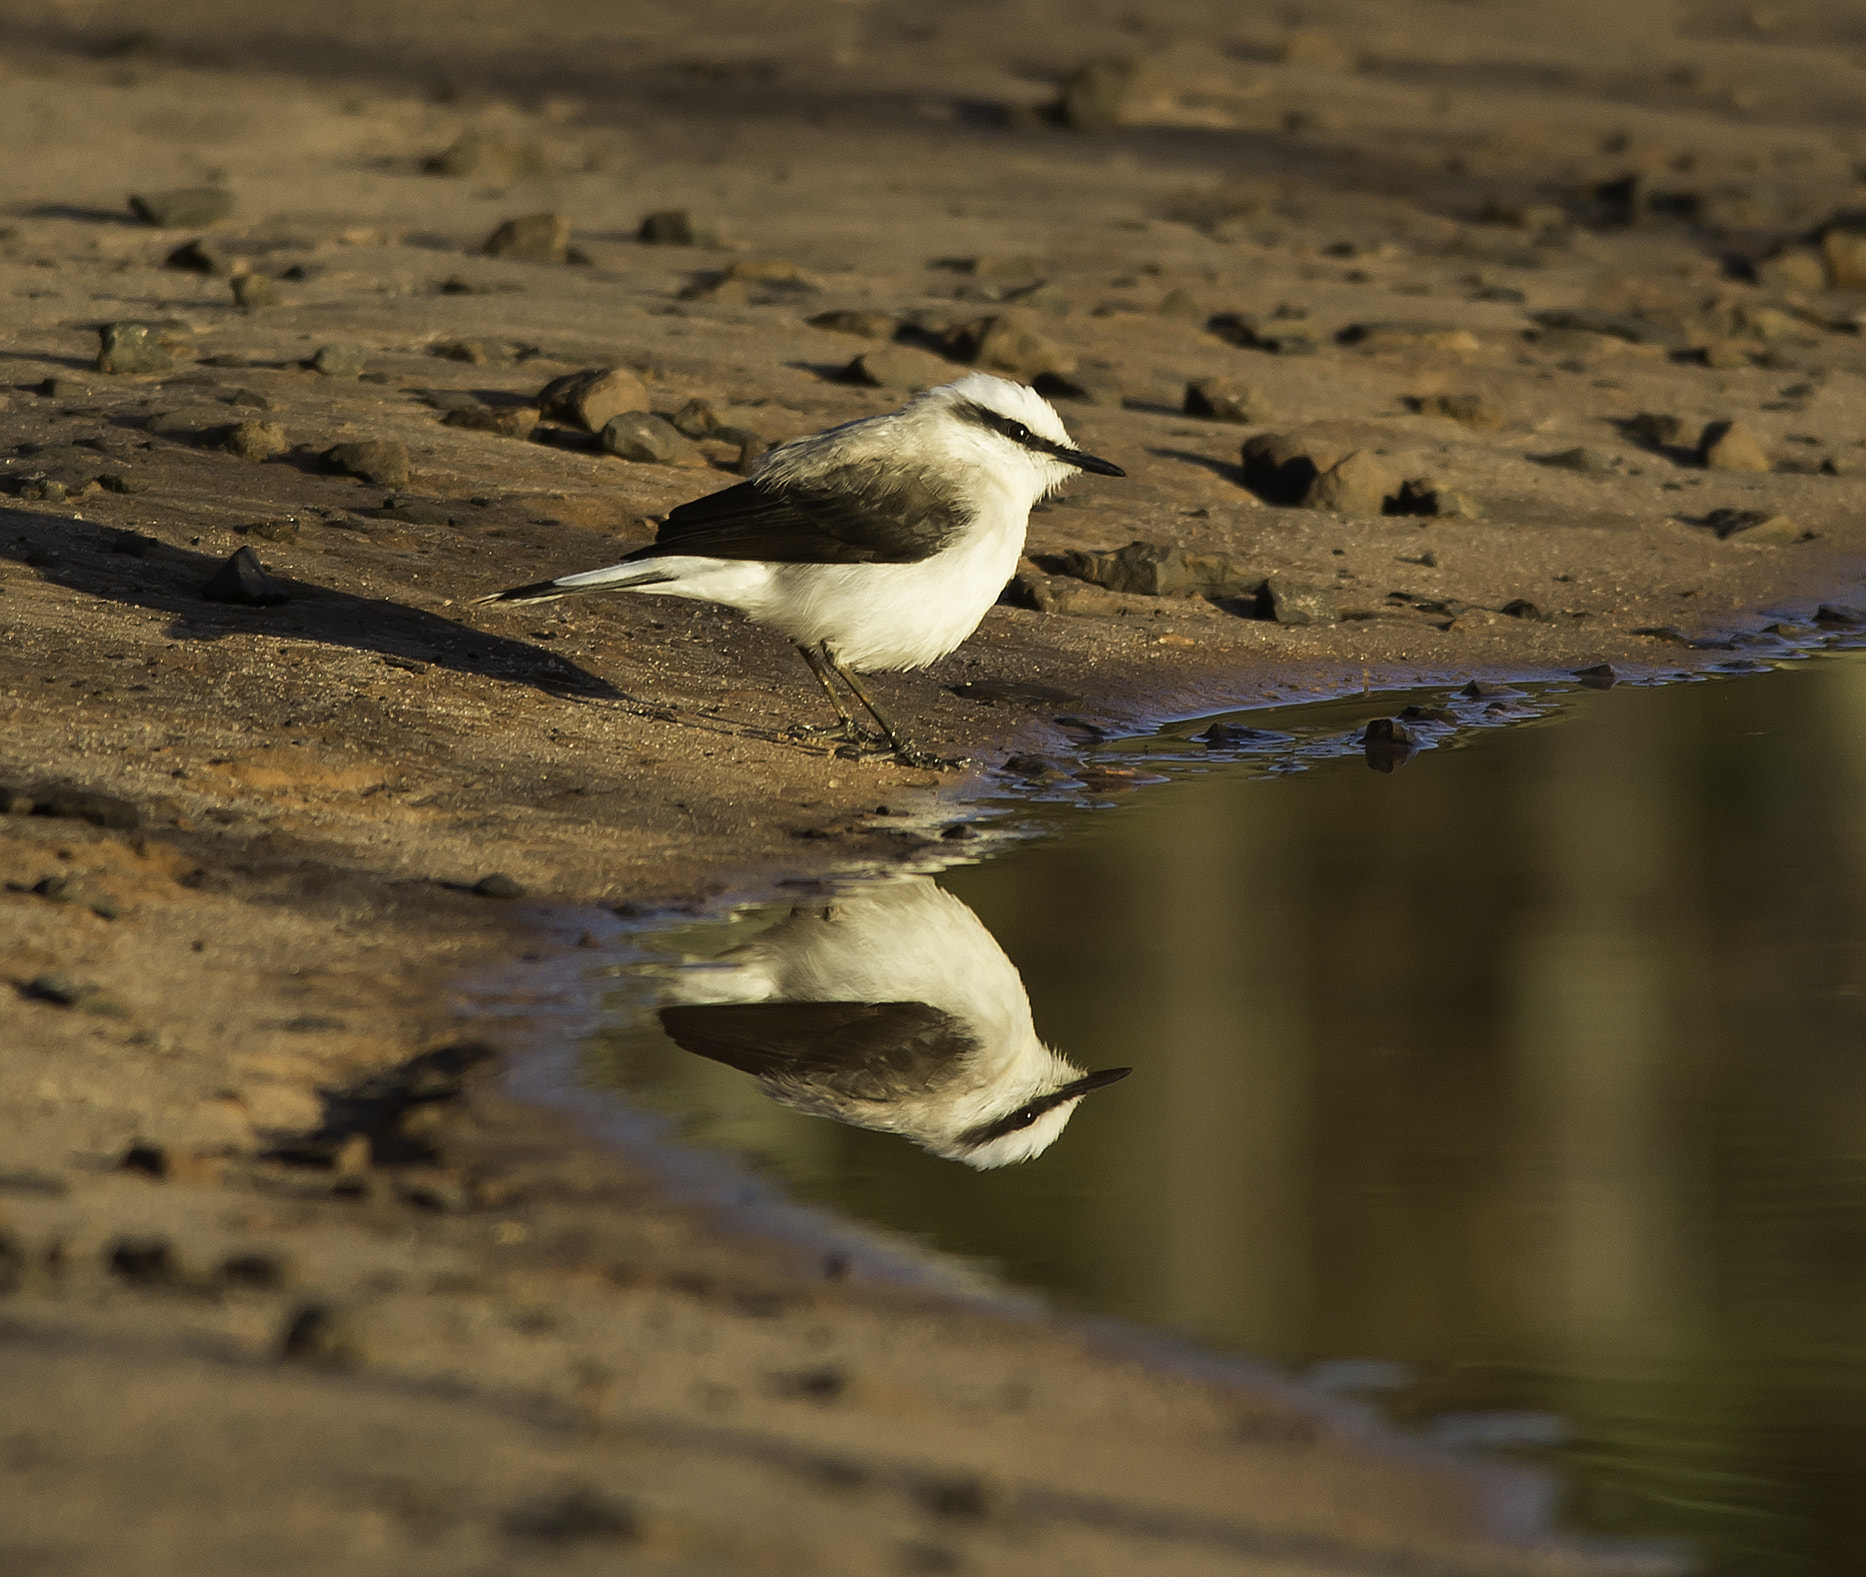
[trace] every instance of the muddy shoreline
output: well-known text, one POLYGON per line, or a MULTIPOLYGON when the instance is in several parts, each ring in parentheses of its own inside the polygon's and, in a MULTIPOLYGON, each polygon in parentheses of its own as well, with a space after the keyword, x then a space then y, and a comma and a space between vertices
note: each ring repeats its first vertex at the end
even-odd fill
POLYGON ((1092 740, 1200 712, 1466 680, 1680 672, 1783 649, 1769 630, 1863 602, 1861 292, 1820 273, 1817 227, 1858 200, 1851 83, 1819 75, 1816 44, 1629 21, 1580 3, 1536 22, 1472 7, 1452 51, 1431 7, 1318 6, 1313 30, 1172 6, 1140 25, 1014 5, 1001 33, 916 7, 546 9, 407 7, 368 20, 287 4, 259 23, 203 1, 168 8, 158 37, 134 8, 99 4, 70 27, 1 3, 0 425, 0 899, 0 1353, 9 1417, 0 1430, 0 1566, 34 1572, 227 1570, 1269 1571, 1638 1569, 1638 1560, 1519 1545, 1521 1491, 1416 1454, 1377 1452, 1271 1389, 1155 1368, 1084 1333, 872 1281, 817 1251, 728 1232, 568 1123, 499 1093, 496 1034, 462 1005, 461 983, 575 959, 565 914, 706 908, 851 871, 936 863, 979 797, 1015 793, 1033 754, 1086 787, 1092 740), (550 377, 620 363, 669 417, 699 401, 768 442, 894 406, 999 317, 1070 361, 1069 429, 1130 476, 1081 484, 1034 517, 1022 584, 935 670, 877 681, 910 733, 977 765, 953 775, 837 758, 788 732, 815 717, 814 683, 782 641, 716 609, 623 599, 509 614, 466 606, 491 588, 606 562, 648 538, 654 515, 736 478, 736 445, 697 439, 684 464, 626 464, 561 424, 518 418, 550 377), (1247 484, 1239 446, 1267 432, 1475 504, 1436 516, 1292 507, 1247 484), (1137 540, 1302 589, 1316 622, 1282 623, 1233 598, 1110 591, 1063 568, 1137 540), (1151 85, 1105 135, 1059 131, 1040 107, 1095 52, 1145 56, 1151 85), (545 210, 563 215, 569 245, 541 261, 484 253, 496 225, 545 210), (201 587, 247 547, 290 600, 248 607, 203 600, 201 587), (233 196, 225 216, 155 227, 123 199, 207 187, 233 196), (100 371, 100 324, 151 323, 167 367, 100 371), (1734 420, 1753 434, 1765 470, 1706 466, 1695 435, 1734 420), (1185 385, 1209 377, 1247 386, 1246 421, 1185 414, 1185 385), (1635 193, 1700 192, 1619 223, 1592 195, 1636 169, 1635 193), (360 441, 401 445, 403 469, 360 478, 329 455, 360 441), (709 236, 683 247, 640 242, 642 216, 680 208, 709 236), (895 385, 849 382, 846 363, 886 348, 895 385))

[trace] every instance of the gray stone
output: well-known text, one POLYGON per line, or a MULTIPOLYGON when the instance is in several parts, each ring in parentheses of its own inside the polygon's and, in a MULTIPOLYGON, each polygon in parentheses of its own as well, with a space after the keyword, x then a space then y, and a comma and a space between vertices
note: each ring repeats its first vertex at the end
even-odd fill
POLYGON ((1641 412, 1623 424, 1622 430, 1632 439, 1652 447, 1661 449, 1686 445, 1688 439, 1688 429, 1682 419, 1670 413, 1641 412))
POLYGON ((511 405, 489 406, 481 404, 473 407, 449 410, 443 418, 443 425, 477 431, 489 432, 512 437, 528 437, 541 419, 539 407, 530 405, 511 405))
POLYGON ((1302 625, 1338 622, 1339 608, 1333 589, 1279 576, 1273 576, 1264 584, 1272 618, 1279 624, 1302 625))
POLYGON ((1340 457, 1335 451, 1284 434, 1264 433, 1245 441, 1240 451, 1244 485, 1267 502, 1279 504, 1299 504, 1318 477, 1336 464, 1340 457))
POLYGON ((335 377, 357 377, 365 368, 368 354, 363 346, 353 342, 333 342, 320 347, 309 361, 310 368, 324 376, 335 377))
POLYGON ((195 272, 215 277, 228 277, 233 271, 233 260, 220 248, 203 237, 186 242, 169 253, 164 260, 164 267, 178 270, 195 272))
POLYGON ((280 605, 290 601, 290 594, 284 586, 267 575, 254 549, 242 546, 227 560, 200 590, 200 596, 205 600, 245 606, 269 606, 280 605))
POLYGON ((1476 429, 1488 430, 1502 427, 1504 418, 1502 412, 1480 393, 1454 395, 1441 393, 1408 398, 1407 402, 1416 413, 1451 420, 1476 429))
POLYGON ((1401 480, 1375 457, 1366 451, 1354 451, 1316 478, 1303 495, 1301 507, 1353 515, 1378 515, 1383 513, 1387 499, 1397 494, 1401 480))
POLYGON ((1106 132, 1119 126, 1142 78, 1142 68, 1132 59, 1113 57, 1090 60, 1075 70, 1064 82, 1052 112, 1057 122, 1071 129, 1086 132, 1106 132))
POLYGON ((818 314, 808 319, 809 325, 826 331, 879 340, 891 340, 898 327, 898 320, 891 314, 877 311, 857 310, 839 310, 818 314))
POLYGON ((570 226, 567 219, 555 212, 544 212, 518 217, 504 222, 492 232, 480 249, 485 255, 517 260, 561 263, 566 261, 569 253, 570 226))
POLYGON ((844 370, 842 376, 847 382, 914 393, 949 381, 955 370, 952 364, 930 352, 906 345, 891 345, 859 354, 844 370))
POLYGON ((1317 348, 1316 340, 1307 331, 1266 327, 1262 321, 1252 314, 1222 313, 1209 318, 1205 326, 1207 332, 1233 345, 1286 356, 1314 354, 1317 348))
POLYGON ((1067 574, 1117 592, 1161 597, 1187 597, 1256 598, 1265 582, 1264 573, 1227 554, 1191 552, 1179 547, 1136 540, 1122 549, 1105 552, 1068 551, 1061 556, 1062 569, 1067 574))
POLYGON ((234 276, 230 282, 231 293, 236 305, 243 309, 250 310, 275 306, 281 302, 281 296, 275 281, 264 275, 247 273, 234 276))
POLYGON ((1382 351, 1418 348, 1472 353, 1481 349, 1481 342, 1470 329, 1441 323, 1399 321, 1350 324, 1336 335, 1337 343, 1370 351, 1382 351))
POLYGON ((693 456, 694 450, 689 441, 664 419, 646 412, 634 412, 618 415, 605 424, 600 439, 602 450, 624 460, 637 463, 678 464, 693 456))
MULTIPOLYGON (((1395 513, 1406 515, 1472 519, 1483 518, 1482 506, 1474 496, 1448 487, 1435 478, 1428 476, 1406 480, 1402 483, 1392 506, 1395 513)), ((1426 553, 1417 562, 1436 566, 1436 558, 1426 553)))
POLYGON ((119 321, 106 324, 99 329, 100 347, 96 362, 98 371, 113 375, 126 375, 170 371, 174 365, 174 358, 160 340, 160 330, 157 325, 138 321, 119 321))
POLYGON ((1772 464, 1760 441, 1749 427, 1740 421, 1723 421, 1710 424, 1705 428, 1698 445, 1698 458, 1707 469, 1746 472, 1766 472, 1772 469, 1772 464))
POLYGON ((254 420, 240 423, 231 428, 221 442, 221 447, 243 459, 255 462, 263 462, 285 452, 289 446, 283 429, 278 423, 254 420))
POLYGON ((1597 450, 1583 445, 1570 449, 1542 456, 1534 457, 1537 463, 1554 468, 1569 470, 1588 475, 1601 476, 1613 475, 1615 469, 1607 457, 1597 450))
POLYGON ((145 223, 164 228, 188 227, 210 225, 230 216, 234 206, 232 194, 218 186, 176 189, 144 195, 131 196, 129 206, 145 223))
POLYGON ((1705 521, 1720 540, 1738 540, 1747 544, 1764 545, 1788 545, 1810 539, 1814 534, 1805 530, 1786 514, 1765 510, 1749 510, 1734 508, 1719 508, 1710 512, 1705 521))
POLYGON ((468 128, 446 150, 423 161, 422 172, 439 176, 508 182, 545 173, 549 161, 536 143, 511 140, 479 128, 468 128))
POLYGON ((503 873, 492 873, 482 877, 475 882, 472 889, 479 896, 496 899, 515 899, 525 895, 526 888, 513 878, 503 873))
POLYGON ((710 434, 720 427, 721 423, 717 413, 708 401, 698 398, 689 400, 670 420, 675 429, 690 439, 699 439, 710 434))
POLYGON ((389 488, 407 487, 410 475, 410 460, 406 446, 393 441, 366 440, 339 444, 326 451, 324 458, 329 469, 389 488))
POLYGON ((638 228, 638 240, 645 244, 691 247, 701 244, 701 238, 692 223, 689 211, 684 209, 671 209, 653 212, 643 217, 638 228))
POLYGON ((641 379, 627 367, 589 368, 551 380, 540 392, 537 401, 545 416, 599 434, 612 418, 630 412, 647 412, 651 400, 641 379))
POLYGON ((1275 419, 1267 400, 1259 390, 1236 380, 1222 377, 1207 377, 1190 381, 1185 390, 1183 407, 1186 414, 1207 419, 1242 424, 1258 424, 1275 419))
POLYGON ((1076 371, 1077 360, 1017 315, 1008 313, 952 325, 942 338, 944 351, 950 356, 989 371, 1002 373, 1030 382, 1046 374, 1066 377, 1076 371))

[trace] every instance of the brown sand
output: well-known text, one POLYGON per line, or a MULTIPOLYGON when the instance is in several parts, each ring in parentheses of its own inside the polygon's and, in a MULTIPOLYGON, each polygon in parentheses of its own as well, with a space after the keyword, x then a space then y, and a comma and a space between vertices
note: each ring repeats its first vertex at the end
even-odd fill
POLYGON ((1037 599, 1084 614, 1005 606, 937 670, 876 683, 918 738, 991 767, 1010 749, 1070 750, 1059 713, 1111 724, 1355 686, 1716 660, 1679 644, 1861 600, 1862 295, 1827 287, 1798 237, 1858 201, 1859 40, 1817 10, 1546 5, 1314 4, 1297 34, 1267 8, 864 5, 181 4, 0 7, 0 426, 16 448, 0 513, 0 781, 102 790, 136 807, 135 829, 39 815, 0 818, 8 994, 0 1003, 0 1571, 184 1571, 1133 1571, 1566 1570, 1502 1539, 1495 1486, 1445 1464, 1372 1450, 1268 1393, 1158 1372, 1059 1327, 841 1278, 816 1254, 743 1242, 660 1198, 636 1170, 471 1077, 410 1105, 405 1081, 334 1123, 321 1096, 484 1033, 454 1020, 449 983, 542 947, 538 911, 464 890, 500 871, 552 904, 696 902, 796 875, 925 856, 940 822, 993 779, 842 760, 785 732, 820 703, 784 642, 719 610, 620 599, 506 613, 462 607, 484 589, 609 561, 670 505, 729 483, 730 445, 673 468, 449 425, 421 390, 530 397, 555 374, 614 361, 637 367, 659 412, 702 398, 771 441, 900 403, 830 376, 873 342, 805 323, 838 308, 939 325, 1011 311, 1076 362, 1071 430, 1131 476, 1086 480, 1031 524, 1036 556, 1150 540, 1214 554, 1329 595, 1341 622, 1286 626, 1203 601, 1108 594, 1031 569, 1037 599), (1241 486, 1239 441, 1269 429, 1471 496, 1483 519, 1339 514, 1266 505, 1241 486), (1083 135, 1044 123, 1061 74, 1097 54, 1145 62, 1122 129, 1083 135), (1773 470, 1710 471, 1619 426, 1642 411, 1750 427, 1773 470), (475 256, 498 222, 547 209, 569 220, 577 264, 475 256), (235 194, 229 220, 162 231, 132 220, 124 195, 208 184, 235 194), (97 323, 156 322, 177 363, 166 375, 97 372, 97 323), (197 588, 242 544, 293 592, 282 608, 210 604, 197 588), (413 475, 386 489, 327 471, 324 450, 365 438, 405 444, 413 475), (1242 427, 1178 414, 1188 379, 1244 381, 1266 419, 1242 427), (1236 348, 1204 328, 1225 311, 1316 341, 1312 356, 1236 348), (1701 522, 1718 507, 1789 517, 1799 541, 1721 540, 1701 522), (279 298, 242 309, 226 276, 162 266, 192 238, 279 298), (637 245, 642 214, 686 207, 719 248, 637 245), (1648 343, 1529 320, 1554 308, 1638 314, 1648 343), (287 447, 262 464, 213 447, 218 427, 274 421, 287 447), (1070 701, 984 704, 946 688, 975 680, 1044 684, 1070 701), (470 176, 421 172, 468 131, 492 149, 470 176), (298 365, 333 341, 364 347, 366 381, 298 365), (1433 395, 1483 396, 1482 426, 1409 409, 1433 395), (49 971, 99 989, 71 1008, 23 989, 49 971), (1634 174, 1635 226, 1597 189, 1634 174), (377 515, 391 493, 452 524, 377 515), (1724 262, 1792 252, 1745 283, 1724 262), (1597 474, 1540 463, 1583 447, 1597 474), (1338 345, 1348 324, 1413 324, 1338 345))

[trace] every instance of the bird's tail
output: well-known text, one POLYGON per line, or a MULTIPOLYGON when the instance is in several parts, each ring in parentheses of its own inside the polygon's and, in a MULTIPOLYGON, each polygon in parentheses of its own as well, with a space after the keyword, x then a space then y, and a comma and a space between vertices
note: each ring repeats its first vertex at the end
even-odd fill
POLYGON ((604 568, 560 577, 556 579, 505 589, 473 600, 473 605, 508 603, 535 603, 583 593, 635 589, 665 583, 678 577, 654 562, 626 561, 604 568))

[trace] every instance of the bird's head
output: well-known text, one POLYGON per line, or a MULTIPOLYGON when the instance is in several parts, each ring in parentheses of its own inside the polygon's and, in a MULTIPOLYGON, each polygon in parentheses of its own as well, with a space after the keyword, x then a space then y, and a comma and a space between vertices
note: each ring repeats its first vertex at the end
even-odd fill
POLYGON ((993 1169, 1029 1160, 1043 1153, 1060 1135, 1083 1097, 1127 1077, 1131 1068, 1111 1068, 1080 1076, 1041 1093, 1032 1095, 1015 1108, 981 1121, 958 1135, 951 1149, 944 1152, 979 1170, 993 1169))
POLYGON ((1076 448, 1055 409, 1027 386, 987 374, 978 372, 921 394, 902 414, 918 418, 915 424, 948 455, 963 456, 996 475, 1027 477, 1032 502, 1047 496, 1081 470, 1118 478, 1126 474, 1120 467, 1076 448))

